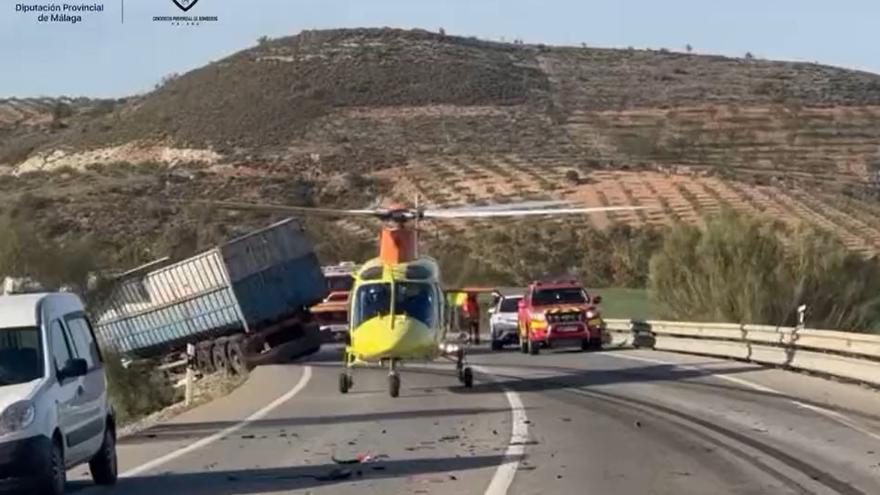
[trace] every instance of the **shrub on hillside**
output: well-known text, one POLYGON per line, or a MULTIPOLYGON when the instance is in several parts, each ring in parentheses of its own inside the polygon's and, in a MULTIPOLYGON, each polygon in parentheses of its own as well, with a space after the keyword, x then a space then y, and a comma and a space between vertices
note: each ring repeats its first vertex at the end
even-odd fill
POLYGON ((644 287, 647 280, 648 264, 652 254, 660 245, 661 239, 659 231, 648 229, 636 229, 623 225, 617 225, 607 230, 599 230, 580 225, 568 225, 539 220, 535 221, 507 222, 487 228, 474 229, 468 236, 425 238, 426 252, 440 261, 445 283, 455 285, 472 284, 485 285, 522 286, 534 280, 565 276, 574 276, 590 287, 644 287))
POLYGON ((59 244, 37 234, 26 220, 22 221, 12 217, 2 217, 0 221, 0 276, 27 277, 37 281, 46 288, 55 289, 64 286, 72 287, 77 292, 84 293, 88 284, 88 276, 97 266, 94 247, 89 239, 85 238, 63 244, 59 244))
POLYGON ((135 366, 127 368, 123 366, 119 357, 112 353, 105 353, 104 359, 108 390, 111 404, 114 409, 119 424, 125 424, 174 404, 179 399, 178 393, 161 373, 145 367, 135 366))
POLYGON ((714 321, 792 326, 796 324, 798 306, 805 303, 809 309, 807 324, 812 327, 858 331, 880 331, 880 263, 848 252, 844 246, 830 235, 806 227, 792 231, 768 220, 744 216, 728 211, 707 221, 705 229, 682 225, 676 226, 666 235, 662 247, 651 260, 649 286, 652 296, 660 305, 665 317, 680 320, 714 321))

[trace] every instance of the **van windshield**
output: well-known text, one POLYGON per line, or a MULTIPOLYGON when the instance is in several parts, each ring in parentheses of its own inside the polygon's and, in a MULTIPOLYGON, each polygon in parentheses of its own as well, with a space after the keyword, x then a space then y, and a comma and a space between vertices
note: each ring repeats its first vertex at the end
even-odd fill
POLYGON ((44 369, 41 348, 39 330, 35 327, 25 327, 21 328, 0 328, 0 386, 20 384, 29 382, 42 377, 44 369))

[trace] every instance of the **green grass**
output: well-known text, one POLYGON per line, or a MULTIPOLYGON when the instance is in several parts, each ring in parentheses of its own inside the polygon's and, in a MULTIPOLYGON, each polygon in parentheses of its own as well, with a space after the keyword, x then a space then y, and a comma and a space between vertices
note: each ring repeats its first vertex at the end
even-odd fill
POLYGON ((605 318, 616 319, 651 319, 656 317, 654 306, 650 300, 647 290, 643 289, 606 288, 604 289, 592 289, 590 293, 601 295, 602 299, 601 308, 602 314, 605 318))

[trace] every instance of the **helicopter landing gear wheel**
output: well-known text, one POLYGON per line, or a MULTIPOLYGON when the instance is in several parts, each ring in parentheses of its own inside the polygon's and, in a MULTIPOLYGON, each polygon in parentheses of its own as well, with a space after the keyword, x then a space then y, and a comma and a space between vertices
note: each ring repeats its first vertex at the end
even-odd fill
POLYGON ((346 372, 342 372, 339 376, 339 392, 346 395, 353 385, 353 381, 351 376, 346 372))
POLYGON ((389 393, 392 398, 396 398, 399 396, 400 388, 400 378, 398 374, 394 373, 389 375, 388 380, 389 378, 389 393))
POLYGON ((396 360, 390 360, 389 365, 389 374, 388 378, 389 388, 389 395, 393 398, 399 397, 400 387, 400 377, 397 371, 397 364, 398 364, 396 360))
POLYGON ((473 388, 473 372, 471 367, 465 367, 460 375, 460 380, 466 388, 473 388))

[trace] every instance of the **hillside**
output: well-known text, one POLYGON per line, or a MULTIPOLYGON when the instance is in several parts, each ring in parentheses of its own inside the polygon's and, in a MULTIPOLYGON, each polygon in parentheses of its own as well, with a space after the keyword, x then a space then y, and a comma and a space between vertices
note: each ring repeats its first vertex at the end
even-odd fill
MULTIPOLYGON (((199 231, 192 243, 199 245, 269 218, 260 215, 211 212, 177 205, 170 200, 211 198, 354 206, 392 197, 409 201, 418 193, 430 204, 441 205, 565 196, 589 205, 660 204, 657 212, 600 216, 586 220, 599 229, 616 223, 662 226, 678 220, 698 223, 700 215, 728 205, 743 211, 765 212, 791 224, 809 222, 835 232, 851 249, 870 254, 880 251, 880 204, 876 199, 880 154, 880 75, 818 65, 628 49, 624 50, 497 43, 415 30, 359 29, 304 32, 292 37, 269 40, 188 73, 168 78, 152 93, 72 111, 34 126, 29 119, 4 119, 3 102, 0 111, 0 208, 34 216, 40 226, 56 238, 94 232, 113 249, 147 246, 135 259, 166 251, 181 228, 199 231)), ((363 225, 340 221, 345 233, 357 236, 367 233, 363 225)))

